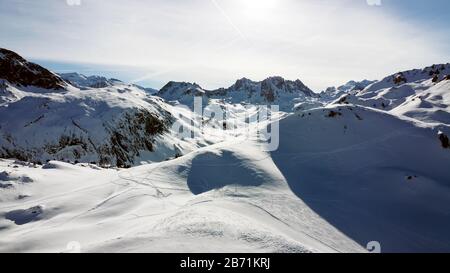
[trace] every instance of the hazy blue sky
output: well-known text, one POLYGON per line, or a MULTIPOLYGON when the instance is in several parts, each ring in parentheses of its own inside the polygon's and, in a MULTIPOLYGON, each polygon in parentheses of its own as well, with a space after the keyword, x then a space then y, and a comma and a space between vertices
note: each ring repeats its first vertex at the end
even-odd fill
POLYGON ((227 86, 239 78, 246 77, 257 80, 273 75, 278 75, 291 79, 299 78, 317 91, 331 85, 341 84, 351 79, 376 79, 401 70, 421 67, 435 63, 446 63, 450 61, 450 0, 381 0, 381 6, 367 5, 379 0, 146 0, 80 0, 82 5, 68 5, 78 0, 0 0, 0 47, 5 47, 57 71, 76 71, 88 74, 102 74, 158 88, 170 80, 197 82, 206 88, 227 86))

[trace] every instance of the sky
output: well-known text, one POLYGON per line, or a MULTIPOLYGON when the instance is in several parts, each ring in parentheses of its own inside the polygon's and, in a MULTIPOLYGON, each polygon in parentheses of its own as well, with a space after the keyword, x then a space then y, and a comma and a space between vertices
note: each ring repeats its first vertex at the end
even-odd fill
POLYGON ((78 72, 88 75, 99 74, 159 89, 169 81, 182 81, 195 82, 207 89, 229 86, 239 78, 246 77, 255 80, 262 80, 270 76, 280 76, 292 80, 299 79, 317 92, 329 86, 340 85, 350 80, 379 79, 396 72, 450 61, 450 1, 444 0, 194 0, 0 0, 0 47, 7 48, 57 72, 78 72))

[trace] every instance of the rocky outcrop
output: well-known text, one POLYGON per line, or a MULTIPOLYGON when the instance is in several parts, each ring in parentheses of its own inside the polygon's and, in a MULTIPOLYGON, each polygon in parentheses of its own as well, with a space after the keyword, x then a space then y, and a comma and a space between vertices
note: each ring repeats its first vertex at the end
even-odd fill
POLYGON ((447 135, 446 136, 443 132, 439 132, 438 137, 439 135, 439 139, 443 148, 445 149, 449 149, 450 147, 450 141, 447 135))
POLYGON ((48 70, 36 64, 29 62, 14 52, 6 49, 0 48, 0 78, 5 80, 12 84, 25 87, 29 86, 33 86, 45 89, 57 90, 62 89, 67 85, 61 78, 48 70))
POLYGON ((154 143, 156 137, 166 132, 173 121, 169 113, 165 112, 161 118, 145 109, 131 109, 126 111, 114 121, 105 121, 102 126, 104 128, 85 129, 74 121, 67 124, 63 132, 56 138, 49 140, 42 146, 28 147, 21 145, 16 136, 10 135, 8 139, 9 145, 3 144, 0 148, 0 158, 7 158, 16 159, 43 165, 44 161, 52 160, 66 161, 74 163, 83 162, 95 164, 104 167, 119 167, 124 168, 136 165, 135 161, 143 151, 154 152, 154 143), (105 137, 102 139, 95 137, 96 131, 104 131, 105 137))
POLYGON ((399 73, 394 76, 393 77, 393 82, 397 85, 399 85, 407 82, 407 80, 403 74, 404 73, 399 73))
POLYGON ((221 88, 214 90, 204 90, 197 83, 175 82, 170 82, 163 87, 156 95, 170 101, 175 100, 182 102, 188 102, 195 97, 202 97, 206 99, 224 99, 232 103, 236 103, 273 104, 283 102, 286 104, 291 103, 293 99, 310 98, 316 98, 320 97, 299 80, 294 81, 286 80, 281 77, 271 77, 259 82, 257 82, 244 78, 237 80, 235 84, 227 88, 221 88))

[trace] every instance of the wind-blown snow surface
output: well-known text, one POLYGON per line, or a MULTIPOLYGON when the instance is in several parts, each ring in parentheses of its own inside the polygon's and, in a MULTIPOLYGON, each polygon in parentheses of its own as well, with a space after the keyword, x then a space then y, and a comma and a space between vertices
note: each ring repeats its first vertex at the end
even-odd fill
POLYGON ((254 142, 230 142, 204 148, 186 156, 171 161, 143 166, 121 171, 100 169, 92 166, 74 166, 66 163, 52 162, 43 167, 24 166, 20 163, 2 160, 0 165, 6 172, 2 177, 12 186, 1 194, 0 251, 39 252, 66 252, 68 243, 75 241, 81 244, 81 251, 92 252, 211 252, 310 252, 363 251, 363 249, 321 218, 291 192, 282 175, 277 169, 267 153, 262 152, 254 142), (26 176, 29 183, 20 182, 26 176))
POLYGON ((421 128, 411 121, 403 120, 384 112, 355 106, 333 107, 311 111, 309 115, 296 115, 283 120, 280 125, 282 140, 279 149, 272 153, 272 158, 295 194, 312 209, 332 225, 362 245, 369 241, 379 241, 384 251, 449 251, 450 239, 450 213, 446 207, 450 201, 450 150, 442 148, 438 140, 437 132, 428 128, 421 128))

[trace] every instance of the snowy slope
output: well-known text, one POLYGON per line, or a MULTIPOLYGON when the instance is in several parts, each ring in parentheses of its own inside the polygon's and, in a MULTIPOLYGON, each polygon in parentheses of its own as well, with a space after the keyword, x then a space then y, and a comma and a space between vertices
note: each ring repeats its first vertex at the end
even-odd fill
POLYGON ((129 169, 123 171, 96 169, 57 162, 52 162, 43 167, 26 166, 10 161, 0 161, 0 165, 6 172, 6 183, 13 185, 1 192, 2 204, 0 211, 0 251, 39 252, 67 252, 69 242, 80 242, 82 252, 312 252, 360 252, 365 250, 318 216, 290 191, 285 181, 268 155, 260 150, 251 142, 230 142, 205 148, 178 159, 129 169), (30 182, 23 183, 24 176, 30 182))
POLYGON ((406 83, 410 83, 419 82, 430 79, 434 82, 438 82, 446 78, 450 75, 450 62, 445 64, 437 64, 421 69, 416 69, 400 72, 389 76, 381 80, 374 83, 367 87, 367 91, 374 91, 388 88, 401 85, 406 83))
POLYGON ((392 112, 398 115, 401 115, 413 118, 429 124, 434 124, 450 126, 450 80, 445 80, 417 94, 406 99, 404 103, 395 108, 392 112))
POLYGON ((450 216, 445 208, 450 201, 450 150, 443 147, 440 142, 439 130, 422 127, 412 120, 400 118, 383 111, 350 105, 321 108, 291 116, 281 121, 280 127, 281 143, 279 149, 272 153, 273 160, 287 181, 294 193, 314 211, 339 230, 362 245, 370 241, 377 241, 381 243, 383 251, 394 252, 450 251, 450 216))
POLYGON ((409 101, 419 100, 433 93, 445 92, 448 87, 445 83, 450 79, 450 64, 445 65, 436 65, 419 70, 412 70, 389 76, 382 80, 374 83, 370 85, 363 90, 356 92, 347 93, 336 99, 333 103, 344 104, 350 103, 388 111, 390 111, 409 101), (400 74, 403 80, 395 81, 400 74), (439 88, 435 88, 435 86, 443 86, 439 88))

